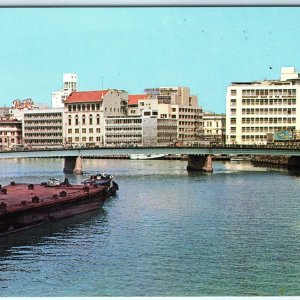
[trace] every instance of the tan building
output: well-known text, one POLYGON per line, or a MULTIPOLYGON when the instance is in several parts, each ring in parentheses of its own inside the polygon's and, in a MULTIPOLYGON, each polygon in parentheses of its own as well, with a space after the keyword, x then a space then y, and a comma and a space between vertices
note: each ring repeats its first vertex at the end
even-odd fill
MULTIPOLYGON (((177 133, 176 140, 183 144, 189 144, 198 141, 203 134, 202 108, 198 106, 198 101, 196 96, 190 95, 190 89, 187 87, 161 87, 159 88, 145 89, 146 94, 140 95, 135 95, 135 109, 138 113, 142 113, 145 110, 153 110, 158 112, 157 118, 160 119, 171 120, 164 123, 174 124, 173 119, 177 122, 176 127, 177 133)), ((160 136, 159 141, 167 141, 173 140, 174 135, 169 131, 174 129, 173 124, 171 129, 170 127, 164 138, 163 135, 164 131, 160 132, 160 136)))
POLYGON ((0 146, 1 150, 11 150, 15 149, 21 145, 22 143, 22 122, 16 119, 1 118, 0 121, 0 146))
POLYGON ((270 135, 282 130, 300 131, 300 118, 297 118, 296 112, 300 112, 300 74, 296 72, 295 68, 291 67, 283 67, 281 70, 281 78, 278 80, 266 80, 247 82, 234 82, 227 88, 226 105, 226 144, 266 144, 270 135))
POLYGON ((93 91, 75 92, 71 93, 69 97, 65 100, 66 127, 66 138, 68 143, 75 146, 100 146, 105 144, 105 118, 110 117, 118 117, 127 115, 128 93, 122 90, 110 89, 107 90, 93 91))
POLYGON ((226 118, 225 114, 217 114, 209 112, 204 112, 203 117, 203 141, 215 144, 221 144, 225 143, 225 139, 226 133, 225 135, 226 127, 226 118))

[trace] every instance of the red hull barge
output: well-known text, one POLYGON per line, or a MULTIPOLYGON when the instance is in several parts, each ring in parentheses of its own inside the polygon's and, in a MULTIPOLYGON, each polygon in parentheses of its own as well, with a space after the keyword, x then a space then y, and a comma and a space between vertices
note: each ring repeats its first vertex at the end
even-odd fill
POLYGON ((107 187, 94 185, 62 185, 51 187, 41 184, 25 184, 12 182, 11 184, 1 188, 0 193, 0 236, 5 235, 39 225, 57 220, 78 214, 101 208, 108 195, 107 191, 107 187))

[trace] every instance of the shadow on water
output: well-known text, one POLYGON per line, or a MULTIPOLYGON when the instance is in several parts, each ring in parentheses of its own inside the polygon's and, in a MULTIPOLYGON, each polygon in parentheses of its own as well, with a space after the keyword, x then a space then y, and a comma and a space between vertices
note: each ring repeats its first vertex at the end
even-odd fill
POLYGON ((0 237, 0 260, 4 259, 10 255, 10 249, 20 247, 34 246, 44 242, 50 238, 53 237, 71 238, 72 236, 76 234, 77 230, 81 228, 87 228, 93 226, 96 222, 105 223, 107 222, 107 212, 103 209, 88 212, 69 217, 64 219, 49 223, 43 224, 39 226, 28 229, 15 233, 6 236, 0 237))

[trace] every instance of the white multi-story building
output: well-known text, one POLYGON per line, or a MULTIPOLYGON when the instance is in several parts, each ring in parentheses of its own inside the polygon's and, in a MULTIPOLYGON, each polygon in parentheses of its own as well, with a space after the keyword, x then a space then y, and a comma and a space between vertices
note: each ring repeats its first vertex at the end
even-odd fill
POLYGON ((52 108, 48 109, 44 109, 28 110, 23 111, 22 122, 22 130, 23 140, 24 146, 31 148, 60 148, 66 146, 66 141, 65 128, 66 126, 64 110, 63 108, 52 108))
POLYGON ((125 116, 127 112, 128 95, 126 91, 113 89, 109 89, 107 90, 95 91, 75 92, 71 93, 64 103, 65 104, 66 124, 67 129, 66 132, 67 143, 84 146, 100 146, 105 144, 105 118, 110 117, 118 117, 125 116))
POLYGON ((226 144, 266 144, 270 135, 274 135, 274 133, 283 130, 300 131, 300 118, 296 116, 300 111, 300 75, 294 67, 282 67, 280 80, 267 80, 247 82, 234 82, 227 88, 226 105, 226 144))
POLYGON ((64 74, 63 75, 63 88, 60 90, 53 92, 52 93, 52 108, 63 108, 64 106, 64 102, 66 99, 72 92, 77 91, 77 74, 71 73, 66 73, 64 74))
POLYGON ((131 116, 113 117, 109 117, 105 118, 105 146, 123 146, 127 145, 142 146, 157 146, 157 114, 152 111, 144 111, 142 115, 131 116))

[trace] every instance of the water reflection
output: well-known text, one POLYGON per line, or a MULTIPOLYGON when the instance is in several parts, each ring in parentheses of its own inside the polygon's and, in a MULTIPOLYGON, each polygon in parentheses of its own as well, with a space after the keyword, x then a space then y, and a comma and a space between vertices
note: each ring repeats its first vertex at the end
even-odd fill
POLYGON ((97 223, 97 230, 98 234, 104 233, 107 221, 107 212, 104 208, 99 210, 93 211, 77 215, 50 223, 48 223, 13 234, 1 237, 0 254, 0 261, 3 261, 7 259, 9 255, 27 255, 28 253, 24 251, 35 247, 44 245, 57 244, 73 238, 81 232, 87 232, 93 229, 93 228, 97 223))

